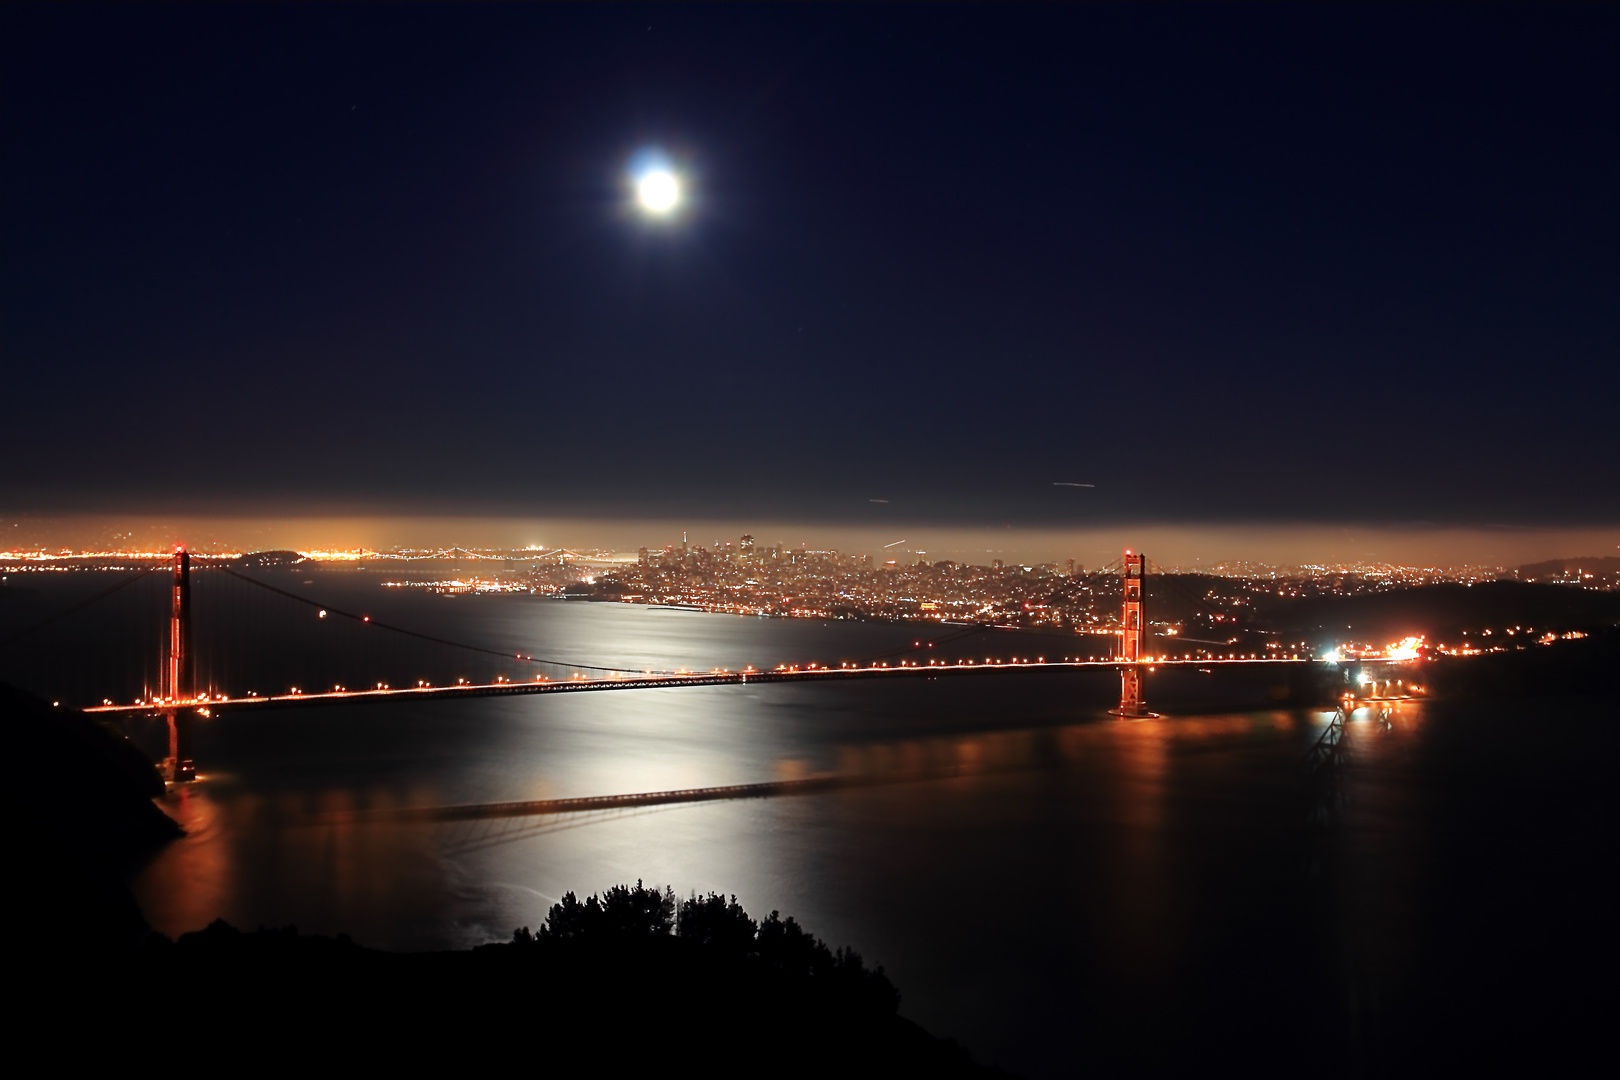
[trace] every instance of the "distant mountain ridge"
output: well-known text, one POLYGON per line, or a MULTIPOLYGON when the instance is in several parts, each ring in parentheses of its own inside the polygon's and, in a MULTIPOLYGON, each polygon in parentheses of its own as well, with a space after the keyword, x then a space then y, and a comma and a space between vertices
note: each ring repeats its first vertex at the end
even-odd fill
POLYGON ((1517 567, 1515 574, 1520 581, 1537 581, 1547 579, 1563 578, 1576 571, 1599 578, 1620 578, 1620 556, 1589 556, 1542 561, 1517 567))

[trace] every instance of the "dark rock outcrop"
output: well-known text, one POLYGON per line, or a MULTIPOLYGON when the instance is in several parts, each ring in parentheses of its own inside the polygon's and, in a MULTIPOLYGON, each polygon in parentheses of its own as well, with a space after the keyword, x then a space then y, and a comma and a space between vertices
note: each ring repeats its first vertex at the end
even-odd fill
POLYGON ((117 729, 77 710, 58 707, 0 682, 0 726, 12 764, 2 798, 11 839, 11 886, 4 890, 4 909, 12 926, 27 928, 29 940, 53 940, 52 949, 95 948, 138 940, 148 929, 124 882, 130 870, 157 847, 181 834, 180 828, 152 802, 165 788, 153 763, 117 729))

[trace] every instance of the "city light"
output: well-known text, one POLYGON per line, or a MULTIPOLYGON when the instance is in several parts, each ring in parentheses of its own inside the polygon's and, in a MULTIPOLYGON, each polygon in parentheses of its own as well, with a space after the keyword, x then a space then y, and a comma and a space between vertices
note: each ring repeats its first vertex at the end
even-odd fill
POLYGON ((1420 650, 1424 644, 1424 638, 1420 636, 1416 637, 1410 636, 1399 642, 1389 645, 1386 651, 1386 658, 1393 661, 1403 661, 1419 659, 1420 650))
MULTIPOLYGON (((411 570, 378 584, 439 593, 513 593, 564 599, 593 599, 750 617, 908 621, 928 635, 953 626, 1068 634, 1098 645, 1098 655, 1064 662, 1069 666, 1120 665, 1126 630, 1120 612, 1120 575, 1108 566, 1087 572, 1073 560, 1032 565, 980 564, 914 555, 914 561, 881 563, 881 553, 853 554, 806 545, 758 544, 748 535, 739 542, 719 539, 711 549, 686 541, 638 551, 485 548, 355 549, 342 553, 344 563, 364 558, 411 570), (434 562, 480 560, 479 574, 434 562)), ((1267 598, 1349 597, 1436 584, 1492 580, 1505 576, 1501 568, 1445 569, 1352 564, 1286 569, 1245 564, 1181 583, 1180 611, 1149 602, 1141 639, 1128 654, 1131 662, 1198 666, 1232 663, 1416 664, 1428 659, 1546 647, 1585 636, 1567 625, 1502 620, 1498 626, 1473 626, 1435 644, 1416 634, 1382 645, 1343 639, 1318 644, 1266 629, 1267 598)), ((365 691, 328 683, 328 695, 473 695, 566 682, 572 690, 626 686, 623 676, 560 672, 537 674, 531 669, 515 679, 505 674, 436 688, 416 671, 401 688, 355 678, 365 691)), ((62 551, 0 552, 0 568, 8 574, 149 569, 159 554, 145 551, 62 551)), ((938 666, 988 670, 1044 666, 1046 662, 981 652, 980 657, 848 662, 787 664, 781 670, 796 677, 909 671, 938 666)), ((121 712, 189 701, 235 706, 294 697, 307 703, 327 696, 300 686, 289 696, 210 692, 193 698, 146 692, 132 705, 99 699, 93 711, 121 712)), ((669 685, 656 680, 730 679, 729 670, 651 673, 628 682, 638 686, 669 685)), ((227 561, 258 556, 192 554, 193 568, 233 571, 227 561)), ((1582 590, 1603 591, 1620 587, 1615 575, 1587 574, 1580 579, 1582 590)), ((335 552, 281 552, 281 564, 318 563, 335 552)), ((328 627, 336 616, 375 628, 374 620, 310 605, 328 627)), ((931 651, 936 644, 918 635, 912 648, 931 651)), ((521 652, 509 655, 522 664, 535 661, 521 652)))

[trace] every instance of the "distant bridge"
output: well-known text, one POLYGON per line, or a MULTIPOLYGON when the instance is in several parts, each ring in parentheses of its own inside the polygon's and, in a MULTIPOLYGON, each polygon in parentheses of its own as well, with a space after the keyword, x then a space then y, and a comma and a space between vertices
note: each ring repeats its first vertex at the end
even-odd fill
MULTIPOLYGON (((813 666, 758 670, 754 669, 552 680, 538 676, 532 681, 502 680, 489 683, 407 687, 380 686, 368 689, 239 696, 209 695, 174 701, 158 698, 124 704, 104 704, 85 707, 84 712, 103 714, 144 714, 183 706, 207 709, 290 706, 303 707, 398 699, 425 700, 707 686, 724 686, 811 681, 829 682, 855 679, 958 676, 1015 671, 1120 670, 1132 665, 1130 661, 1112 658, 1093 660, 1001 660, 882 664, 859 666, 813 666)), ((1328 661, 1291 655, 1277 658, 1192 659, 1180 658, 1148 658, 1140 663, 1150 671, 1159 668, 1190 668, 1325 665, 1328 661)))
MULTIPOLYGON (((985 630, 981 625, 856 662, 784 664, 768 669, 644 670, 565 662, 470 644, 375 621, 368 615, 347 612, 224 566, 210 567, 210 576, 234 585, 251 603, 231 618, 261 635, 231 648, 222 643, 222 626, 209 627, 208 678, 198 679, 199 652, 194 637, 191 559, 182 549, 173 554, 159 669, 154 683, 117 701, 107 696, 84 711, 109 716, 162 715, 171 733, 167 771, 176 780, 192 779, 191 731, 196 720, 215 713, 349 704, 773 683, 952 677, 1011 672, 1111 670, 1121 673, 1121 699, 1114 713, 1123 718, 1149 717, 1143 695, 1145 676, 1154 670, 1326 666, 1336 660, 1299 655, 1167 656, 1147 652, 1143 591, 1148 565, 1146 557, 1126 551, 1120 575, 1123 595, 1118 651, 1113 657, 942 659, 925 651, 985 630), (295 677, 289 686, 286 668, 276 666, 289 644, 314 650, 325 675, 317 682, 295 677), (448 651, 466 674, 451 679, 414 677, 430 667, 426 652, 399 653, 401 647, 442 654, 448 651), (280 623, 258 611, 254 604, 280 605, 280 623), (371 676, 352 682, 334 672, 357 673, 369 667, 371 676), (247 686, 287 686, 286 692, 260 692, 247 686), (414 667, 413 677, 401 680, 400 672, 414 667)), ((160 569, 152 567, 1 643, 7 647, 35 630, 94 604, 160 569)), ((151 636, 150 615, 134 619, 135 628, 151 636)), ((1416 655, 1366 660, 1406 661, 1416 655)))

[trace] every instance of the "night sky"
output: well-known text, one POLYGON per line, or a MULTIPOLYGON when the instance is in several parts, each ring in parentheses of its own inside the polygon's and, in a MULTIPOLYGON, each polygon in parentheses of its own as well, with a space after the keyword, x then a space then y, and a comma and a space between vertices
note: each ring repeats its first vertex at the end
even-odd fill
POLYGON ((0 510, 655 515, 1059 526, 1142 520, 1596 525, 1620 521, 1620 8, 1613 5, 1347 8, 997 7, 61 7, 0 8, 0 510), (678 165, 691 201, 674 220, 652 221, 631 207, 625 169, 648 149, 678 165))

